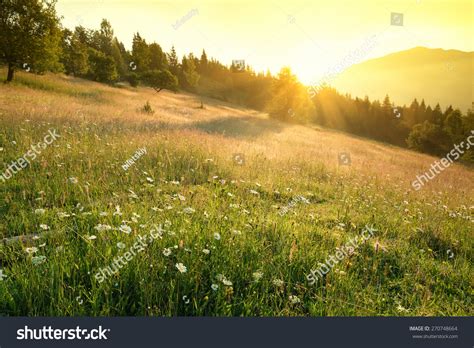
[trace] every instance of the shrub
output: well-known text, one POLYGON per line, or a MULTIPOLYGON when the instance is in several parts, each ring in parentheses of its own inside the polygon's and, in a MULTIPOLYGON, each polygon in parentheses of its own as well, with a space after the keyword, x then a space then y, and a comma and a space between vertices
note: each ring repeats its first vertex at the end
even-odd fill
POLYGON ((149 102, 147 101, 145 104, 140 110, 142 113, 151 114, 149 115, 154 114, 155 111, 152 108, 149 102))

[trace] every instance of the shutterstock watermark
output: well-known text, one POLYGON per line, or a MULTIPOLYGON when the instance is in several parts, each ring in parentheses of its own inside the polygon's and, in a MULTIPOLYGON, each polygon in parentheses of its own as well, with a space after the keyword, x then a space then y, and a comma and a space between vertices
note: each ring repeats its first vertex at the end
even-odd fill
POLYGON ((327 257, 324 263, 319 263, 319 267, 315 270, 310 270, 310 273, 306 277, 310 285, 313 285, 317 279, 322 279, 324 275, 328 273, 333 267, 343 260, 348 256, 352 255, 360 245, 364 243, 373 236, 373 235, 377 230, 373 229, 372 227, 366 226, 362 232, 360 236, 357 236, 349 240, 347 243, 340 247, 336 248, 336 253, 327 257))
POLYGON ((21 157, 11 163, 4 172, 0 174, 0 181, 5 182, 10 179, 16 174, 30 165, 32 163, 29 161, 34 161, 41 152, 54 142, 60 136, 55 129, 49 129, 48 134, 44 137, 43 142, 39 142, 36 144, 31 145, 29 150, 24 153, 21 157))
POLYGON ((297 196, 293 198, 288 205, 282 208, 278 213, 280 216, 284 216, 289 210, 296 206, 298 202, 301 202, 305 204, 310 204, 310 201, 303 196, 297 196))
POLYGON ((122 166, 122 167, 126 172, 133 164, 134 166, 135 162, 145 154, 147 153, 147 151, 145 147, 144 148, 138 149, 132 157, 125 161, 125 162, 122 166))
POLYGON ((50 326, 44 326, 41 328, 36 328, 30 329, 27 325, 23 328, 17 330, 17 340, 83 340, 108 340, 106 333, 110 332, 110 329, 105 329, 100 326, 96 329, 81 329, 80 325, 73 329, 54 329, 50 326))
POLYGON ((195 8, 191 10, 184 16, 179 20, 174 23, 176 24, 172 24, 173 29, 176 30, 185 23, 189 20, 194 16, 198 14, 199 14, 199 12, 197 8, 195 8))
POLYGON ((145 249, 148 245, 147 242, 152 243, 156 238, 161 238, 164 231, 160 225, 155 228, 151 229, 150 233, 144 236, 140 235, 135 239, 135 243, 130 247, 128 251, 124 252, 122 255, 115 257, 111 265, 100 269, 95 275, 95 279, 100 283, 101 283, 107 279, 107 277, 111 276, 117 273, 125 266, 131 261, 133 260, 137 253, 145 251, 145 249))
POLYGON ((425 183, 427 183, 451 165, 455 161, 459 159, 464 152, 462 149, 469 150, 474 144, 474 130, 471 130, 471 135, 466 139, 467 145, 463 140, 459 145, 455 144, 453 149, 444 157, 437 161, 431 164, 430 170, 421 175, 417 175, 417 179, 412 182, 412 186, 416 191, 420 190, 425 183), (467 146, 464 148, 465 144, 467 146))

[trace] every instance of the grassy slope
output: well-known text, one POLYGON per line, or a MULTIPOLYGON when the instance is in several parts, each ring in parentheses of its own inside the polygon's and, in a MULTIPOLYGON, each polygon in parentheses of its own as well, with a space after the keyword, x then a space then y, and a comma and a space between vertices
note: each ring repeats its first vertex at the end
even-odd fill
POLYGON ((0 284, 0 315, 420 315, 472 315, 472 217, 473 171, 455 164, 418 192, 411 191, 410 181, 427 169, 435 158, 324 129, 283 124, 268 119, 266 115, 205 98, 205 109, 199 109, 200 99, 192 95, 155 92, 147 89, 117 89, 69 77, 20 74, 14 85, 0 87, 0 162, 10 163, 43 138, 49 128, 56 128, 62 136, 28 167, 0 186, 0 238, 40 233, 42 223, 50 227, 39 239, 0 246, 0 267, 7 276, 0 284), (305 275, 343 244, 360 233, 366 224, 376 227, 375 236, 335 267, 323 280, 310 287, 305 275), (112 277, 99 285, 93 275, 127 250, 118 248, 118 241, 132 247, 138 235, 145 235, 158 223, 167 231, 112 277), (142 146, 148 150, 127 173, 120 166, 142 146), (311 204, 299 203, 283 217, 277 212, 299 194, 307 197, 311 204), (117 228, 124 222, 134 230, 129 234, 114 230, 99 232, 93 228, 100 223, 117 228), (338 152, 351 152, 352 166, 337 166, 338 152), (39 249, 34 256, 46 256, 46 261, 36 266, 25 248, 34 246, 39 249), (152 116, 137 111, 148 99, 156 112, 152 116), (245 165, 236 165, 231 157, 237 152, 245 155, 245 165), (183 262, 188 272, 180 274, 174 264, 183 262), (256 283, 253 272, 263 272, 263 277, 256 283), (288 296, 297 296, 302 302, 294 304, 288 296), (163 254, 164 248, 172 248, 169 257, 163 254), (221 273, 233 284, 223 284, 221 273), (274 285, 275 278, 284 281, 283 285, 274 285), (118 205, 123 215, 113 215, 118 205), (45 209, 45 214, 35 214, 35 209, 45 209), (211 289, 211 284, 219 284, 217 291, 211 289))

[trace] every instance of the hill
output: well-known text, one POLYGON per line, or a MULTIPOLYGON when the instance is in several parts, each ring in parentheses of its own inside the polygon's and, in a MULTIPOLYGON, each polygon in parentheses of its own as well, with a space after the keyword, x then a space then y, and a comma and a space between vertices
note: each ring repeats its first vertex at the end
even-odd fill
POLYGON ((382 100, 387 93, 397 105, 410 104, 415 97, 420 101, 424 98, 426 103, 435 106, 438 101, 443 108, 452 105, 464 112, 472 106, 474 81, 474 52, 464 52, 455 50, 432 49, 421 47, 411 49, 391 54, 357 64, 349 68, 334 80, 334 85, 338 90, 360 97, 367 95, 372 99, 382 100))
POLYGON ((472 273, 472 200, 474 176, 472 169, 454 164, 417 191, 411 190, 411 182, 427 170, 436 158, 327 129, 276 122, 263 113, 191 94, 158 92, 145 88, 116 88, 66 76, 20 73, 12 85, 0 85, 0 162, 5 180, 0 180, 0 264, 5 278, 0 283, 0 315, 82 316, 147 315, 159 316, 190 315, 225 316, 346 315, 473 315, 469 289, 472 273), (23 156, 28 156, 28 164, 5 177, 9 166, 23 156), (316 273, 324 263, 329 271, 311 282, 311 272, 316 273), (352 251, 340 256, 339 249, 355 241, 352 251), (56 132, 60 137, 46 144, 47 135, 56 132), (29 152, 34 144, 39 152, 34 158, 29 152), (332 266, 326 265, 334 254, 339 256, 332 266), (142 110, 147 101, 152 109, 142 110))

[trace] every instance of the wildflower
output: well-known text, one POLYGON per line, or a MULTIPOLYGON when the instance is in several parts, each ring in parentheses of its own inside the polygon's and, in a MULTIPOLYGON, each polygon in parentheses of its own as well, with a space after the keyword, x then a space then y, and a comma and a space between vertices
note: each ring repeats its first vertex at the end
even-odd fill
POLYGON ((187 267, 185 266, 181 263, 176 263, 175 266, 181 274, 182 273, 186 273, 187 271, 187 267))
POLYGON ((24 250, 29 254, 33 254, 37 252, 38 250, 38 248, 34 247, 28 247, 24 250))
POLYGON ((70 217, 71 215, 67 213, 63 212, 58 212, 57 215, 60 219, 67 218, 65 217, 70 217))
POLYGON ((44 263, 46 261, 46 257, 44 256, 36 256, 32 258, 32 261, 33 265, 38 265, 44 263))
POLYGON ((182 300, 183 300, 185 304, 189 304, 190 300, 188 299, 186 295, 185 294, 182 298, 182 300))
POLYGON ((128 225, 124 224, 122 224, 119 228, 120 231, 125 233, 127 234, 131 233, 132 229, 128 225))
POLYGON ((112 227, 108 225, 104 224, 99 224, 93 228, 95 229, 99 232, 105 231, 107 230, 111 230, 112 227))
POLYGON ((163 251, 163 255, 167 257, 171 255, 172 252, 170 248, 165 248, 163 251))
POLYGON ((116 205, 115 210, 115 212, 113 214, 114 216, 117 215, 121 216, 122 214, 121 209, 119 205, 116 205))
POLYGON ((149 183, 153 183, 154 181, 151 177, 147 177, 146 179, 149 183))
POLYGON ((232 286, 233 283, 229 280, 228 279, 224 279, 223 278, 222 283, 227 286, 232 286))
POLYGON ((284 284, 284 282, 280 279, 273 279, 272 283, 273 283, 274 286, 278 287, 282 287, 284 284))
POLYGON ((135 192, 130 189, 128 191, 130 192, 129 197, 135 199, 139 199, 139 198, 135 192))
POLYGON ((259 271, 255 272, 253 274, 254 281, 257 282, 263 277, 263 273, 259 271))
POLYGON ((254 195, 259 196, 260 195, 259 192, 256 191, 251 189, 252 190, 249 190, 250 193, 254 195))
POLYGON ((45 224, 40 224, 40 228, 44 230, 49 230, 49 226, 45 224))
POLYGON ((44 214, 45 213, 45 209, 43 209, 39 208, 41 209, 36 209, 35 212, 35 214, 40 215, 44 214))
POLYGON ((191 214, 195 212, 195 209, 194 209, 190 207, 186 207, 188 208, 184 208, 183 211, 183 212, 187 214, 191 214))
POLYGON ((213 291, 217 291, 219 287, 219 285, 217 284, 213 284, 212 283, 211 288, 213 291))
POLYGON ((210 254, 210 250, 208 249, 203 249, 202 252, 207 255, 209 255, 210 254))
POLYGON ((75 177, 71 177, 67 180, 69 180, 69 182, 73 184, 77 184, 78 183, 78 179, 75 177))
POLYGON ((126 247, 126 245, 124 243, 120 242, 119 242, 116 244, 119 249, 122 249, 126 247))
POLYGON ((179 194, 177 195, 180 201, 185 201, 186 199, 183 195, 179 194))
POLYGON ((108 212, 101 212, 100 211, 99 216, 103 217, 108 215, 108 212))
POLYGON ((94 235, 92 235, 88 236, 89 241, 90 240, 94 240, 98 238, 94 235))
POLYGON ((215 234, 214 232, 214 239, 219 240, 221 239, 221 235, 220 234, 216 232, 215 234))
POLYGON ((397 308, 396 308, 398 312, 402 313, 406 313, 410 312, 399 303, 397 306, 397 308))
POLYGON ((291 295, 290 294, 289 299, 292 304, 297 304, 301 302, 301 300, 295 295, 291 295))

